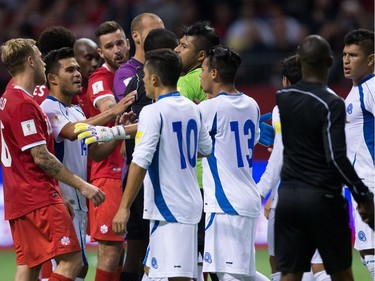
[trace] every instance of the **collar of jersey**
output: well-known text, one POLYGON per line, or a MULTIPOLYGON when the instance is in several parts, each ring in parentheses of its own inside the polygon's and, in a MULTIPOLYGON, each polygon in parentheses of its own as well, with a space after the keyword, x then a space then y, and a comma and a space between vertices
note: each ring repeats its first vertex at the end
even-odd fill
POLYGON ((375 74, 373 73, 363 79, 359 84, 363 84, 365 82, 375 76, 375 74))
POLYGON ((237 94, 231 94, 224 92, 220 92, 217 96, 223 95, 228 96, 239 96, 244 94, 240 92, 237 94))
POLYGON ((50 99, 50 100, 59 102, 61 104, 65 107, 67 107, 64 103, 54 97, 49 95, 49 96, 46 97, 46 99, 50 99))
POLYGON ((158 101, 159 100, 163 98, 174 96, 179 96, 181 95, 180 92, 176 91, 174 92, 169 93, 167 94, 161 95, 158 97, 158 101))

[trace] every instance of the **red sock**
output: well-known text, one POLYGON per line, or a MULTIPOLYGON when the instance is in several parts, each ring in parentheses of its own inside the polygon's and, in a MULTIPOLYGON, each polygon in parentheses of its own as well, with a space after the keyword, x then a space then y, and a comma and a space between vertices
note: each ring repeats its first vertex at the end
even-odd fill
POLYGON ((97 268, 96 270, 95 281, 110 281, 114 280, 115 276, 116 276, 116 272, 108 272, 101 270, 97 268))
POLYGON ((44 263, 43 264, 41 269, 40 276, 43 279, 48 279, 51 275, 53 271, 52 268, 52 264, 51 260, 49 260, 44 263))
POLYGON ((49 279, 49 281, 73 281, 73 279, 68 278, 64 276, 53 272, 50 276, 49 279))

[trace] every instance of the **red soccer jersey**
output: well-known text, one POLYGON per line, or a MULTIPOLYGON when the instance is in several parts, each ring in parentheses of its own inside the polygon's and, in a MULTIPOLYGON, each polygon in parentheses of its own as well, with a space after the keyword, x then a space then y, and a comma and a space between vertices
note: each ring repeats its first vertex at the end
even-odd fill
POLYGON ((34 162, 30 149, 38 145, 45 144, 50 152, 54 153, 54 146, 52 131, 47 117, 33 98, 31 94, 16 86, 11 89, 8 89, 0 99, 1 157, 1 164, 2 168, 5 205, 5 219, 9 220, 17 218, 26 214, 34 210, 48 205, 62 202, 56 180, 45 173, 34 162))
MULTIPOLYGON (((92 117, 97 115, 101 112, 95 107, 96 102, 102 98, 109 96, 114 97, 113 91, 113 87, 114 73, 111 72, 105 64, 98 69, 90 76, 88 84, 87 95, 90 100, 90 116, 92 117)), ((118 146, 111 155, 110 155, 104 160, 98 163, 96 162, 92 162, 90 181, 99 178, 106 178, 121 179, 122 169, 123 163, 124 161, 120 154, 120 146, 118 146)), ((115 122, 111 122, 106 124, 106 126, 113 126, 115 122)))
MULTIPOLYGON (((45 99, 49 94, 49 90, 46 85, 39 85, 35 87, 33 94, 35 101, 40 105, 45 99)), ((6 87, 6 90, 13 88, 13 77, 8 83, 6 87)))

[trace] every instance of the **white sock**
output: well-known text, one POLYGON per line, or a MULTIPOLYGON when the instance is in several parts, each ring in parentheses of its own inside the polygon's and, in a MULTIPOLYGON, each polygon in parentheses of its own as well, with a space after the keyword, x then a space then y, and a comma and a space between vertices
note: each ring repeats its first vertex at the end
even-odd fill
POLYGON ((257 271, 256 272, 255 281, 270 281, 266 276, 261 273, 257 271))
POLYGON ((300 281, 314 281, 314 276, 312 272, 311 271, 309 272, 304 272, 303 277, 302 275, 302 280, 300 281))
POLYGON ((318 272, 314 274, 314 280, 317 281, 331 281, 331 279, 330 275, 327 274, 325 270, 318 272))
POLYGON ((365 265, 370 273, 370 274, 373 280, 375 277, 375 256, 373 255, 365 255, 364 259, 365 265))
POLYGON ((271 274, 271 281, 280 281, 281 277, 281 272, 278 272, 271 274))

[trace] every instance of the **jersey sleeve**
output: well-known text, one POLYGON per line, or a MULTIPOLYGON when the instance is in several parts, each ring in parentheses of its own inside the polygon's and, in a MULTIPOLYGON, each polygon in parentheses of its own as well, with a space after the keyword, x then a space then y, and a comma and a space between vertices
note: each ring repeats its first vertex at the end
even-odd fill
POLYGON ((113 91, 112 86, 113 88, 113 74, 111 74, 108 70, 107 72, 101 71, 102 72, 95 73, 90 77, 89 82, 87 93, 89 96, 91 102, 94 107, 97 108, 96 105, 97 101, 103 98, 110 96, 110 97, 114 97, 113 91))
POLYGON ((273 149, 267 164, 266 169, 257 185, 259 189, 261 197, 265 198, 271 189, 274 190, 278 187, 280 180, 280 174, 282 166, 283 160, 283 146, 281 132, 281 126, 278 108, 274 107, 272 114, 272 118, 273 126, 275 130, 275 137, 274 142, 273 149))
POLYGON ((13 122, 14 126, 10 126, 13 133, 17 137, 15 140, 22 151, 25 151, 31 148, 42 144, 46 144, 46 141, 43 129, 43 122, 47 122, 47 128, 49 127, 49 123, 46 116, 43 115, 41 109, 37 107, 36 103, 25 101, 19 104, 12 110, 12 114, 11 119, 13 122))
POLYGON ((155 106, 149 106, 142 109, 140 114, 137 133, 136 136, 136 144, 135 149, 133 155, 133 162, 142 168, 147 169, 151 163, 158 144, 160 139, 161 125, 161 118, 157 111, 155 106))
POLYGON ((200 113, 201 126, 200 127, 198 143, 198 152, 202 154, 203 155, 208 156, 212 151, 212 140, 209 135, 206 127, 203 125, 202 120, 202 114, 200 113))
POLYGON ((41 105, 41 107, 44 112, 47 116, 51 125, 53 135, 56 142, 61 142, 65 138, 63 138, 59 136, 61 131, 64 127, 66 125, 71 122, 66 117, 59 102, 55 101, 45 100, 41 105))

